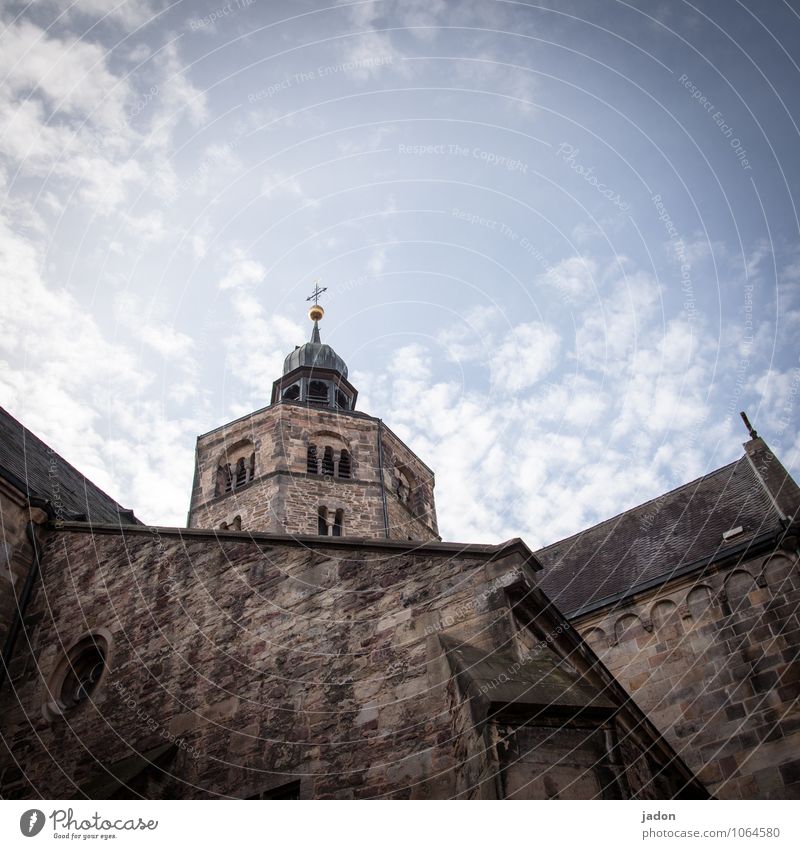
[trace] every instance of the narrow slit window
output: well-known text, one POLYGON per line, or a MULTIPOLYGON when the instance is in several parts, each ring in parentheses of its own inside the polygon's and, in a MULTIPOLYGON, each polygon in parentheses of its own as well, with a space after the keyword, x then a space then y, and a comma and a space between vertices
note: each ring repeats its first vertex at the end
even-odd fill
POLYGON ((321 506, 318 511, 318 535, 328 536, 327 512, 327 508, 321 506))
POLYGON ((232 475, 230 465, 226 463, 222 463, 218 466, 217 473, 217 478, 215 492, 217 496, 230 492, 232 488, 232 475))
POLYGON ((323 475, 333 476, 334 472, 334 461, 332 448, 329 446, 324 449, 324 452, 322 462, 322 471, 323 475))
POLYGON ((307 451, 307 472, 310 474, 319 474, 318 462, 317 446, 314 444, 309 444, 307 451))
POLYGON ((333 528, 333 536, 337 537, 341 537, 343 534, 343 516, 344 512, 341 508, 335 512, 333 528))
POLYGON ((236 468, 236 473, 235 486, 238 487, 242 486, 247 483, 247 471, 244 458, 240 458, 237 463, 236 468))
POLYGON ((351 461, 349 453, 346 449, 342 449, 340 456, 338 470, 338 476, 341 478, 351 478, 351 461))

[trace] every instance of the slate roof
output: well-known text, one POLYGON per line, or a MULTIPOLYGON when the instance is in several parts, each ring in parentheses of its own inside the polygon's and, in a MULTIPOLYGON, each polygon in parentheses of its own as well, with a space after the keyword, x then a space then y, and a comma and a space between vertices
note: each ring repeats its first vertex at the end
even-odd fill
POLYGON ((646 583, 669 576, 702 561, 708 562, 763 533, 780 529, 780 518, 746 456, 733 463, 570 537, 535 552, 543 565, 538 584, 565 614, 570 615, 587 608, 597 607, 646 583), (741 525, 745 531, 728 542, 722 540, 722 533, 741 525))
POLYGON ((142 524, 131 511, 124 508, 89 480, 0 406, 0 474, 21 490, 52 502, 59 518, 67 519, 81 515, 91 523, 142 524))

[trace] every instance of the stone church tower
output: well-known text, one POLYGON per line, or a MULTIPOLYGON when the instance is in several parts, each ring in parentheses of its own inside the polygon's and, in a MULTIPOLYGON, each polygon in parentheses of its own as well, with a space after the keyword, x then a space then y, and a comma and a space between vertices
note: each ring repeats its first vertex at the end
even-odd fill
POLYGON ((316 304, 308 311, 314 327, 309 341, 286 356, 282 375, 273 384, 270 405, 200 436, 197 441, 195 475, 188 520, 189 528, 248 530, 290 534, 422 540, 438 540, 433 473, 380 419, 356 410, 357 389, 349 382, 347 364, 330 346, 321 342, 319 323, 325 312, 316 304))

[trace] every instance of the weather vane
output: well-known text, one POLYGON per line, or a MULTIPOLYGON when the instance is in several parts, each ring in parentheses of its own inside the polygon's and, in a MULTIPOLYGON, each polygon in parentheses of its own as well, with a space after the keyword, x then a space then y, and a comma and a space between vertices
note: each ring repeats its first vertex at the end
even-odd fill
POLYGON ((324 310, 319 304, 319 298, 322 293, 327 291, 327 287, 319 287, 319 278, 314 280, 315 288, 311 295, 305 299, 308 301, 314 301, 313 305, 309 308, 309 318, 314 321, 320 320, 324 314, 324 310))

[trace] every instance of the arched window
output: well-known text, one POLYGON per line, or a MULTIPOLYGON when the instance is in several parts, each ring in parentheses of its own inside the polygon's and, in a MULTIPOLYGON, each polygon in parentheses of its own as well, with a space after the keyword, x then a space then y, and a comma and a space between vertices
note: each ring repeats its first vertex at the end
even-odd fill
POLYGON ((307 472, 310 474, 319 474, 317 447, 315 444, 309 444, 307 451, 307 472))
POLYGON ((336 406, 340 409, 346 410, 350 409, 350 400, 348 396, 340 390, 336 390, 336 406))
POLYGON ((311 380, 309 384, 308 397, 309 402, 316 403, 327 404, 329 399, 329 391, 328 384, 322 381, 315 381, 311 380))
POLYGON ((341 509, 337 509, 335 513, 333 528, 333 536, 338 537, 343 536, 343 517, 344 511, 341 509))
POLYGON ((328 536, 327 507, 319 507, 318 512, 318 535, 328 536))
POLYGON ((298 400, 300 396, 300 384, 294 384, 283 390, 282 397, 285 400, 298 400))
POLYGON ((401 469, 395 469, 395 493, 400 501, 404 504, 409 505, 413 486, 410 475, 401 469))
POLYGON ((217 470, 217 476, 215 490, 215 495, 219 496, 231 491, 233 487, 233 482, 230 464, 221 461, 217 470))
POLYGON ((343 478, 351 478, 351 461, 349 453, 346 449, 341 449, 338 469, 338 477, 343 478))
POLYGON ((331 447, 327 446, 324 450, 322 461, 322 474, 325 475, 333 476, 334 472, 334 467, 333 452, 331 447))
POLYGON ((235 487, 240 487, 247 483, 247 468, 243 457, 237 461, 236 470, 235 487))
POLYGON ((255 478, 255 451, 251 450, 254 446, 247 439, 238 443, 227 450, 220 459, 217 470, 215 485, 215 496, 220 496, 232 492, 238 488, 250 483, 255 478))

